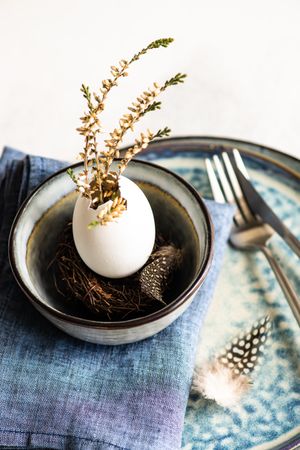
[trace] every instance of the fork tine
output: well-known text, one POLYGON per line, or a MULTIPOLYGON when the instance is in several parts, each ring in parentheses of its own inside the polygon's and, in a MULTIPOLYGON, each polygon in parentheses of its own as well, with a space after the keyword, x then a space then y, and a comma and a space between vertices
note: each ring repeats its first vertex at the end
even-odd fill
MULTIPOLYGON (((218 156, 214 154, 213 158, 219 178, 219 181, 225 195, 226 201, 231 204, 238 206, 235 199, 232 189, 228 181, 222 164, 218 156)), ((245 221, 238 207, 234 215, 234 222, 236 226, 243 226, 245 222, 245 221)))
MULTIPOLYGON (((213 159, 216 167, 217 175, 215 172, 212 162, 208 159, 205 160, 209 179, 215 200, 224 203, 228 202, 229 203, 236 205, 236 202, 233 194, 232 189, 228 181, 223 167, 218 156, 214 154, 213 159), (223 191, 226 195, 224 197, 223 191)), ((234 215, 233 221, 237 227, 242 226, 246 223, 238 208, 234 215)))
POLYGON ((212 166, 211 161, 207 158, 206 157, 205 162, 208 176, 213 195, 215 201, 216 201, 220 203, 226 203, 226 201, 222 191, 220 187, 219 182, 216 176, 212 166))
POLYGON ((254 217, 246 201, 235 173, 229 157, 228 153, 224 152, 222 154, 223 159, 232 188, 237 199, 237 204, 242 214, 246 220, 247 221, 253 221, 254 217))
POLYGON ((246 179, 250 180, 250 177, 242 159, 242 158, 238 150, 235 148, 234 150, 233 148, 233 153, 236 165, 242 174, 243 174, 246 179))
POLYGON ((222 156, 228 175, 230 181, 234 192, 237 198, 239 198, 243 196, 243 194, 240 185, 236 176, 228 154, 229 153, 224 152, 223 151, 222 156))
POLYGON ((226 176, 225 172, 218 156, 214 154, 213 158, 217 171, 218 175, 220 179, 221 185, 223 189, 227 202, 233 204, 235 203, 235 199, 231 188, 226 176))

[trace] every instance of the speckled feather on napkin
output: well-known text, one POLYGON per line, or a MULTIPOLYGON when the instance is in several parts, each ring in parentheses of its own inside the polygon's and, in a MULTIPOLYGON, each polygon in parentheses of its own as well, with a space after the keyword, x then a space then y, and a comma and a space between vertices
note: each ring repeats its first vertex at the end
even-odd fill
POLYGON ((192 304, 184 314, 166 329, 153 337, 138 343, 113 347, 99 346, 74 339, 55 328, 34 309, 17 286, 8 264, 7 243, 10 227, 19 206, 26 196, 49 175, 64 166, 63 162, 27 155, 6 147, 0 161, 0 384, 0 446, 86 450, 99 449, 174 450, 180 447, 183 422, 190 386, 198 337, 214 289, 231 223, 232 211, 228 206, 207 202, 214 222, 216 239, 214 260, 208 276, 192 304))

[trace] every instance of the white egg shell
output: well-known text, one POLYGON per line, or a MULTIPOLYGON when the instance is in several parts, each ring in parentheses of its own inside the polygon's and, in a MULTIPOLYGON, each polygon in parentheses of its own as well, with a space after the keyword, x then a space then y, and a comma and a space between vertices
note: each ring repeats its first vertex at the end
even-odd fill
POLYGON ((111 278, 120 278, 131 275, 137 271, 145 264, 151 253, 155 242, 155 224, 152 209, 143 191, 133 182, 126 177, 120 176, 120 188, 121 194, 127 201, 127 208, 118 219, 105 225, 100 225, 88 230, 89 223, 97 219, 97 215, 102 205, 96 211, 89 207, 90 201, 80 195, 76 202, 73 215, 73 222, 72 226, 75 245, 80 256, 87 266, 100 275, 111 278))

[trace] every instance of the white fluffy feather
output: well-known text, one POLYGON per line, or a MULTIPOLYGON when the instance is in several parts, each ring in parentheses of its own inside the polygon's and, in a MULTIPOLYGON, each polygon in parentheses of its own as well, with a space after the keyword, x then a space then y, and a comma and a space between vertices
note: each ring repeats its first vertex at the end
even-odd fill
POLYGON ((217 360, 215 360, 210 364, 200 369, 196 369, 193 380, 193 390, 202 394, 205 398, 214 400, 223 407, 229 408, 237 404, 243 394, 249 389, 251 382, 247 376, 243 375, 237 375, 231 370, 223 365, 217 360))

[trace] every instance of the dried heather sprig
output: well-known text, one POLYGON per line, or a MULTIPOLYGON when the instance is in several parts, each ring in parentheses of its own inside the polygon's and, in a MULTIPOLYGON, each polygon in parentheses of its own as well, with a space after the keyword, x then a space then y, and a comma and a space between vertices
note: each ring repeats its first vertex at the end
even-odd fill
POLYGON ((139 138, 135 139, 135 145, 127 150, 124 157, 118 166, 120 175, 125 170, 128 164, 134 156, 143 150, 147 148, 150 142, 156 138, 168 137, 171 130, 167 127, 163 128, 165 129, 160 130, 154 135, 149 129, 146 133, 141 133, 139 138))
POLYGON ((105 148, 99 151, 97 137, 102 131, 101 123, 99 117, 105 107, 105 101, 110 90, 117 85, 119 79, 128 75, 127 71, 130 65, 150 50, 162 47, 166 47, 173 41, 172 37, 155 40, 132 57, 129 61, 121 60, 117 66, 111 66, 111 78, 103 80, 98 93, 91 93, 90 88, 82 83, 81 91, 87 103, 87 112, 80 118, 82 124, 77 130, 85 139, 84 149, 79 155, 84 163, 83 170, 76 175, 70 168, 68 173, 73 181, 77 186, 77 191, 90 201, 90 207, 96 209, 105 202, 112 201, 99 214, 96 221, 91 223, 90 228, 98 224, 103 225, 120 216, 126 208, 126 200, 121 197, 119 186, 119 178, 134 155, 147 147, 151 140, 169 135, 170 130, 166 127, 155 134, 148 130, 137 138, 133 147, 128 150, 120 163, 118 172, 110 170, 112 162, 119 157, 119 148, 127 131, 134 130, 134 124, 147 113, 161 108, 161 102, 154 99, 169 87, 183 82, 186 75, 179 73, 160 86, 156 83, 150 88, 143 92, 128 109, 129 113, 124 114, 119 121, 119 126, 113 130, 105 141, 105 148))
MULTIPOLYGON (((111 138, 105 141, 106 146, 108 149, 107 155, 109 155, 109 159, 108 161, 109 165, 112 163, 113 159, 119 156, 119 147, 123 140, 125 133, 129 130, 134 131, 134 126, 146 113, 160 109, 161 103, 154 100, 157 96, 163 92, 169 87, 181 83, 183 83, 186 76, 187 75, 179 73, 165 82, 163 86, 161 86, 155 82, 152 88, 148 88, 148 90, 144 91, 128 109, 131 113, 125 113, 119 121, 119 128, 115 128, 113 132, 110 134, 111 138)), ((151 140, 162 136, 156 134, 151 140)))

